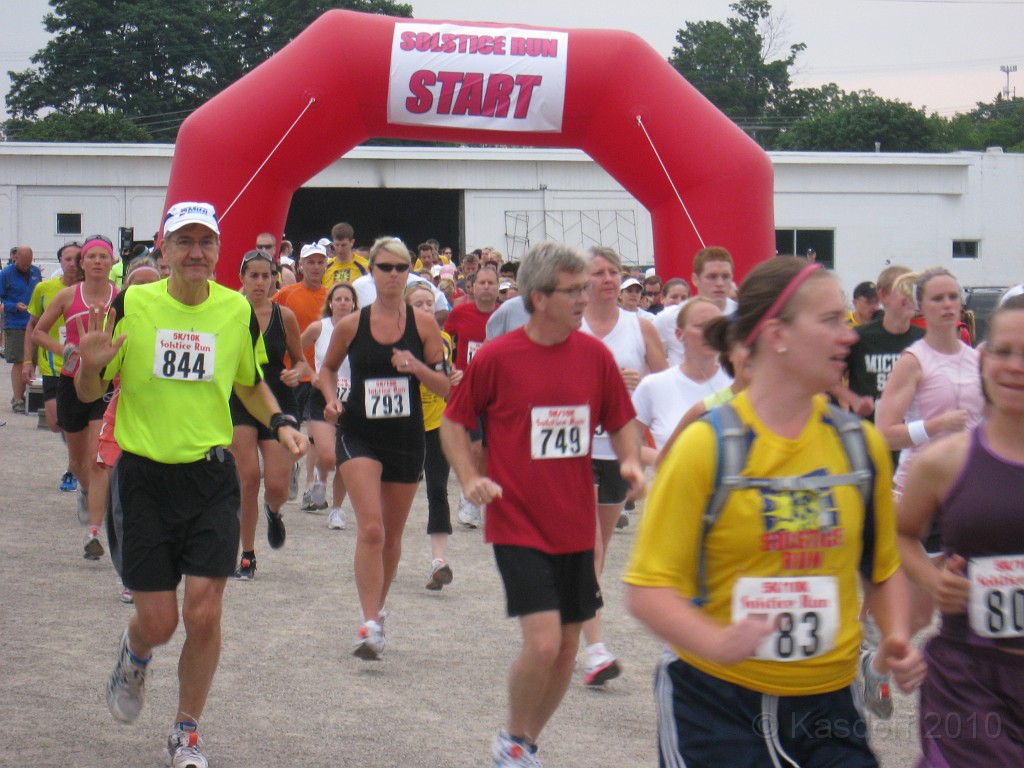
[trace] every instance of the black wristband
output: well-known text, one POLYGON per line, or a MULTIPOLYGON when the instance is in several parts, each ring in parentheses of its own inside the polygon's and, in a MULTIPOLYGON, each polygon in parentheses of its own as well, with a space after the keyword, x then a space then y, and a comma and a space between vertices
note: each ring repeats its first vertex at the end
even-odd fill
POLYGON ((279 431, 282 426, 289 426, 297 430, 299 428, 299 424, 295 417, 289 414, 279 412, 272 415, 269 422, 269 429, 273 432, 275 439, 279 439, 279 431))

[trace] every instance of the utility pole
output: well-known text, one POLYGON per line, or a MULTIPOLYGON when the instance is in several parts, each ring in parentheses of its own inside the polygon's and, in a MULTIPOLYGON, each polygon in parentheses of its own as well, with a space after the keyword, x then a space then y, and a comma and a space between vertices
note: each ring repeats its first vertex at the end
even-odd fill
POLYGON ((1017 71, 1017 65, 1002 65, 999 70, 1006 75, 1006 85, 1003 92, 1004 99, 1008 101, 1010 100, 1010 73, 1017 71))

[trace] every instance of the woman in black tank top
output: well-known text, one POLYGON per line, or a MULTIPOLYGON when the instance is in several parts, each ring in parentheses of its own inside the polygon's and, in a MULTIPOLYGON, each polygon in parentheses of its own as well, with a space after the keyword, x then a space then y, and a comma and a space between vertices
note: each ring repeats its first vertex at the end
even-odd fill
POLYGON ((336 447, 337 460, 356 515, 358 531, 354 564, 362 617, 353 654, 364 660, 379 660, 384 652, 383 607, 401 555, 401 538, 423 468, 424 434, 419 388, 421 382, 437 395, 446 396, 449 384, 440 329, 430 317, 418 316, 402 299, 411 262, 407 247, 397 238, 380 238, 371 249, 370 266, 378 296, 371 305, 341 320, 336 326, 321 368, 320 386, 326 400, 325 419, 341 418, 336 447), (351 362, 352 390, 344 409, 337 398, 337 371, 346 356, 351 362))
MULTIPOLYGON (((234 429, 231 449, 235 458, 241 482, 241 560, 234 577, 252 581, 256 571, 255 538, 259 516, 258 499, 260 480, 260 454, 263 458, 265 491, 264 507, 268 522, 268 542, 273 549, 284 544, 285 530, 279 509, 287 500, 290 474, 295 460, 289 451, 276 440, 272 432, 253 418, 245 409, 240 400, 232 393, 230 403, 234 429)), ((268 360, 262 367, 264 378, 278 402, 282 412, 297 416, 293 389, 301 378, 310 373, 301 349, 298 323, 292 310, 271 302, 269 297, 274 265, 267 254, 254 249, 243 256, 240 274, 243 293, 251 304, 263 338, 268 360), (290 368, 285 365, 286 353, 291 361, 299 361, 290 368)))

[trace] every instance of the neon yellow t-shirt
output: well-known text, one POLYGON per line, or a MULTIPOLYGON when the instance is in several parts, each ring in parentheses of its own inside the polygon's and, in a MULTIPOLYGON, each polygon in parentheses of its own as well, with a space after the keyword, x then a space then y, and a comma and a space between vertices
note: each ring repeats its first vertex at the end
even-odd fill
POLYGON ((352 258, 349 262, 340 263, 332 259, 328 264, 321 283, 328 288, 336 282, 352 282, 361 276, 369 273, 369 266, 367 258, 354 253, 352 258))
MULTIPOLYGON (((428 432, 439 428, 446 405, 446 400, 429 390, 424 384, 420 384, 420 391, 425 431, 428 432)), ((454 349, 450 335, 442 331, 444 358, 450 367, 454 362, 454 349)))
POLYGON ((128 288, 114 303, 118 318, 113 337, 125 334, 127 338, 103 374, 108 380, 120 371, 120 394, 114 437, 123 449, 161 463, 176 464, 200 461, 210 448, 231 446, 233 430, 228 399, 234 383, 251 386, 261 379, 260 365, 268 360, 258 322, 249 302, 240 294, 211 281, 209 298, 198 306, 183 305, 169 295, 167 280, 128 288))
MULTIPOLYGON (((66 287, 60 277, 56 277, 41 282, 36 285, 33 291, 28 308, 29 313, 38 320, 41 316, 56 294, 66 287)), ((59 376, 63 363, 63 357, 39 346, 36 361, 41 376, 59 376)), ((65 321, 62 313, 55 321, 49 330, 49 336, 63 346, 65 342, 65 321)))
MULTIPOLYGON (((751 659, 726 667, 674 646, 673 651, 688 664, 726 681, 770 695, 808 695, 833 691, 849 685, 854 680, 860 645, 859 608, 859 570, 862 555, 864 506, 856 486, 840 486, 822 493, 780 492, 749 488, 733 492, 704 543, 708 599, 702 610, 723 624, 731 623, 734 589, 739 579, 822 576, 832 579, 838 596, 834 647, 826 652, 792 661, 751 659)), ((639 587, 670 587, 688 600, 698 594, 697 569, 703 514, 713 490, 717 459, 716 437, 710 424, 698 421, 683 432, 659 469, 623 581, 639 587)), ((828 414, 825 398, 816 398, 813 416, 799 437, 790 441, 771 433, 756 416, 744 391, 731 400, 734 408, 754 434, 743 476, 780 477, 847 473, 850 467, 835 429, 823 420, 828 414)), ((874 548, 870 571, 872 582, 883 582, 900 567, 891 489, 891 459, 882 437, 871 424, 864 425, 869 457, 875 469, 874 504, 874 548)))

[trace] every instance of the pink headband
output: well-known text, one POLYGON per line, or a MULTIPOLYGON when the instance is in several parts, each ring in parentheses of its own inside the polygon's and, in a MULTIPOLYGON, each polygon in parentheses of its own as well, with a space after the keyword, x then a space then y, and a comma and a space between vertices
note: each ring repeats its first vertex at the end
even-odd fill
POLYGON ((807 265, 798 272, 762 316, 748 335, 745 341, 745 346, 751 347, 759 336, 768 322, 778 316, 798 289, 814 272, 823 267, 821 263, 816 262, 807 265))
POLYGON ((103 240, 96 239, 92 239, 85 242, 82 246, 81 253, 84 254, 92 247, 101 247, 105 250, 113 257, 113 249, 111 245, 103 240))

